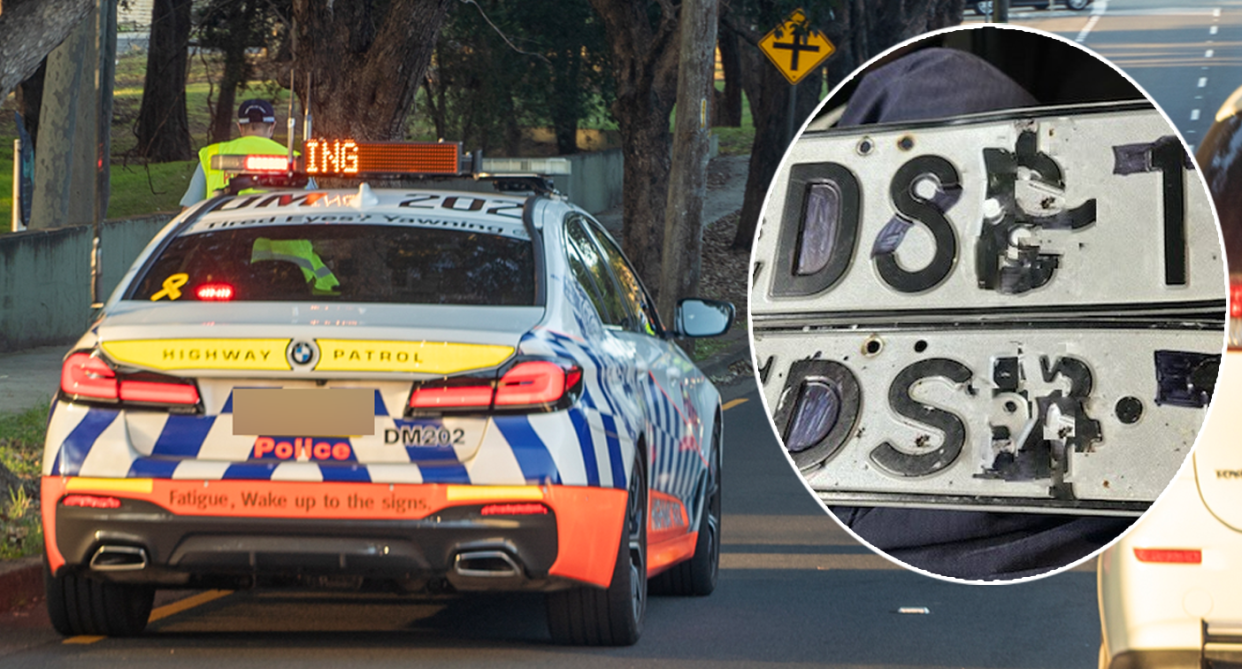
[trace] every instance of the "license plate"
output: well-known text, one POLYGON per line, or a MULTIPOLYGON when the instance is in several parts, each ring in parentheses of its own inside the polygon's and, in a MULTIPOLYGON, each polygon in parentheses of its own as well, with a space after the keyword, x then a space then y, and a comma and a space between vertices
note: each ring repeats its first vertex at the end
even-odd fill
POLYGON ((1224 260, 1208 196, 1169 124, 1150 106, 1112 104, 983 115, 930 124, 872 126, 805 134, 792 148, 772 185, 756 247, 751 292, 754 350, 768 408, 792 458, 812 487, 828 503, 1137 514, 1159 495, 1186 456, 1203 421, 1222 350, 1225 307, 1224 260))
POLYGON ((233 434, 240 435, 293 434, 308 436, 326 436, 373 435, 375 430, 374 409, 375 389, 363 388, 322 389, 238 388, 233 391, 233 434))

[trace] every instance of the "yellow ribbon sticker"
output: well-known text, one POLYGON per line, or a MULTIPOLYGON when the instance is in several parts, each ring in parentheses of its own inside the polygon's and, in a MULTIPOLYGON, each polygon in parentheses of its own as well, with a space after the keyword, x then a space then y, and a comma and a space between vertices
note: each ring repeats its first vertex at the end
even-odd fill
POLYGON ((167 297, 171 300, 178 300, 181 296, 181 292, 179 289, 187 283, 189 279, 187 273, 178 273, 170 276, 163 282, 162 287, 163 289, 150 297, 151 301, 157 301, 162 297, 167 297))

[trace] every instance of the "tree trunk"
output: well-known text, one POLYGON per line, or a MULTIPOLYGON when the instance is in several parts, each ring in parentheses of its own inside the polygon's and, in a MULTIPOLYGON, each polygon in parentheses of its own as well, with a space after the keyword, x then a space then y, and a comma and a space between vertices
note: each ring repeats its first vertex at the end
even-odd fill
POLYGON ((717 0, 683 0, 680 12, 680 49, 674 143, 665 216, 664 246, 661 258, 662 270, 658 302, 659 311, 665 322, 673 323, 678 299, 696 295, 700 278, 703 231, 702 213, 706 192, 706 168, 710 146, 708 102, 714 95, 715 53, 717 26, 717 0))
POLYGON ((578 123, 579 119, 574 105, 562 103, 578 93, 576 89, 579 81, 582 59, 574 54, 560 54, 553 71, 553 91, 554 101, 551 105, 551 117, 559 155, 570 155, 578 152, 577 139, 578 123))
MULTIPOLYGON (((857 67, 889 47, 923 32, 961 23, 964 11, 964 0, 846 0, 833 23, 824 27, 825 35, 837 46, 837 52, 829 62, 829 86, 834 86, 857 67)), ((767 188, 788 145, 788 83, 766 62, 761 65, 760 84, 748 90, 756 132, 742 212, 732 248, 740 251, 751 247, 767 188)), ((806 91, 799 93, 795 126, 799 126, 813 108, 812 97, 818 98, 822 79, 811 76, 797 87, 806 91)), ((742 35, 752 51, 761 35, 731 17, 730 26, 742 35)), ((772 9, 771 0, 761 3, 772 9)))
POLYGON ((791 86, 782 74, 766 62, 757 79, 751 106, 756 131, 749 162, 748 175, 739 223, 731 248, 735 250, 749 249, 752 244, 763 201, 780 160, 789 144, 789 95, 796 95, 794 127, 799 128, 818 100, 823 77, 811 72, 798 86, 791 86))
POLYGON ((741 47, 740 40, 736 32, 732 31, 725 22, 721 21, 718 26, 718 43, 724 79, 724 90, 715 94, 716 104, 713 111, 713 127, 740 127, 742 116, 742 64, 739 51, 741 47))
POLYGON ((671 4, 661 4, 659 17, 653 23, 651 5, 647 0, 590 0, 602 20, 612 52, 612 61, 616 82, 616 99, 611 107, 621 135, 623 158, 623 248, 647 288, 658 287, 660 278, 660 257, 663 247, 663 218, 670 165, 670 136, 668 119, 675 99, 677 68, 677 21, 671 4))
POLYGON ((91 12, 49 56, 40 123, 44 131, 35 156, 36 163, 30 229, 44 229, 63 226, 92 224, 94 217, 96 186, 97 98, 95 88, 95 69, 97 65, 95 12, 91 12))
POLYGON ((0 15, 0 100, 4 99, 20 83, 34 74, 46 56, 65 39, 69 33, 95 5, 94 0, 27 0, 19 3, 5 3, 4 11, 0 15))
MULTIPOLYGON (((404 138, 406 120, 434 50, 438 33, 451 0, 392 0, 383 16, 374 16, 371 2, 332 2, 328 0, 294 0, 292 13, 297 32, 292 54, 298 73, 297 94, 305 101, 305 71, 313 73, 316 135, 350 137, 360 140, 399 140, 404 138)), ((280 80, 286 83, 289 79, 287 66, 280 80)))
POLYGON ((146 74, 136 129, 137 140, 135 154, 152 162, 165 162, 187 160, 193 157, 186 109, 185 92, 188 58, 187 54, 191 23, 191 0, 154 0, 150 33, 146 74))
POLYGON ((245 84, 249 77, 250 69, 246 56, 246 50, 250 42, 251 25, 255 19, 255 0, 243 0, 241 10, 233 9, 229 18, 228 39, 224 47, 224 61, 220 84, 220 94, 213 115, 210 136, 211 144, 230 140, 236 119, 236 94, 239 88, 245 84))

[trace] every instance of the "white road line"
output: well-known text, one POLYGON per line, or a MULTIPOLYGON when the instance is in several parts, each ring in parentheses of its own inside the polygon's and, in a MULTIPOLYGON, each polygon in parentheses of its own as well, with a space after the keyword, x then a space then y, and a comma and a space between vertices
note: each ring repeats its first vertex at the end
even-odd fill
POLYGON ((1221 15, 1221 8, 1218 7, 1214 9, 1213 14, 1214 17, 1219 18, 1221 15))
POLYGON ((1213 57, 1214 53, 1214 50, 1210 49, 1208 49, 1205 53, 1205 58, 1209 58, 1213 57))
POLYGON ((1099 20, 1099 15, 1092 15, 1084 27, 1076 38, 1076 42, 1082 43, 1099 20))
POLYGON ((1214 25, 1210 27, 1209 31, 1211 35, 1216 35, 1218 31, 1218 26, 1214 25))
POLYGON ((1104 14, 1107 8, 1108 0, 1097 0, 1093 5, 1090 18, 1076 38, 1076 42, 1083 42, 1097 23, 1100 16, 1104 14))
POLYGON ((1190 120, 1195 121, 1199 120, 1200 116, 1200 109, 1195 109, 1191 111, 1190 120))
POLYGON ((1205 77, 1201 77, 1198 81, 1198 87, 1201 88, 1205 87, 1207 82, 1207 78, 1205 77))

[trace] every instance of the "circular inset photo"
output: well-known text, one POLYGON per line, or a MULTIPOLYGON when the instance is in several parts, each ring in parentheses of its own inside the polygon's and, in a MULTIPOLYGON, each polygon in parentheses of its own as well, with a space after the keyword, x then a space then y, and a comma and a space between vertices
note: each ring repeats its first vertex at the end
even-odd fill
POLYGON ((892 559, 932 575, 972 581, 1007 581, 1047 574, 1082 561, 1115 539, 1160 496, 1191 450, 1209 407, 1225 341, 1226 263, 1210 197, 1181 137, 1149 97, 1121 72, 1095 54, 1051 34, 1011 27, 982 26, 929 33, 895 48, 864 66, 831 94, 788 151, 770 187, 754 247, 750 290, 752 349, 766 407, 789 458, 818 499, 858 538, 892 559))

